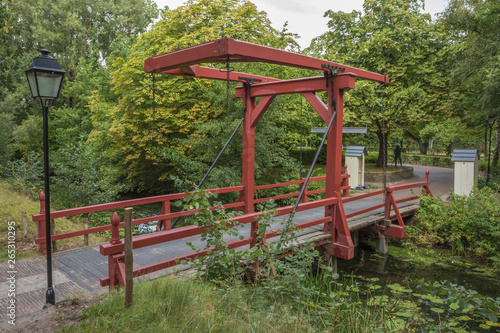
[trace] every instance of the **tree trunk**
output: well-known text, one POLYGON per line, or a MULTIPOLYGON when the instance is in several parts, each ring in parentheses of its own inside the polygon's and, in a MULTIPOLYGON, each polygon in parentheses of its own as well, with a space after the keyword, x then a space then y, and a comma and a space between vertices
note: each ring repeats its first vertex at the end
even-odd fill
POLYGON ((488 153, 489 155, 488 144, 489 140, 488 139, 488 128, 485 129, 484 147, 484 155, 487 159, 488 153))
POLYGON ((376 133, 379 139, 379 154, 378 159, 376 163, 376 167, 383 167, 384 165, 384 155, 386 156, 385 161, 385 166, 387 166, 388 160, 387 150, 388 138, 388 133, 382 134, 382 131, 377 131, 376 133), (384 150, 384 138, 385 140, 385 153, 384 150))
POLYGON ((417 142, 419 146, 419 150, 420 154, 427 154, 429 145, 428 139, 427 141, 425 140, 418 139, 417 142))
POLYGON ((493 159, 492 164, 493 166, 497 166, 499 161, 500 149, 500 125, 498 125, 496 131, 496 143, 494 151, 493 159))

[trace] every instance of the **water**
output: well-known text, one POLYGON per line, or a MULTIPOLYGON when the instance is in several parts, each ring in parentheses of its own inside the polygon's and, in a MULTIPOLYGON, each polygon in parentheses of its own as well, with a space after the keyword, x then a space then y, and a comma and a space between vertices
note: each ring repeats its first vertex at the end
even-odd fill
POLYGON ((361 276, 365 278, 378 278, 382 284, 389 283, 398 283, 403 286, 415 287, 421 279, 429 282, 438 281, 447 281, 476 291, 483 295, 495 298, 500 297, 500 274, 498 270, 494 270, 471 260, 450 256, 449 253, 430 250, 419 250, 421 253, 412 258, 407 250, 391 246, 388 255, 382 255, 375 252, 372 246, 361 243, 355 250, 355 258, 351 260, 338 260, 338 274, 361 276))

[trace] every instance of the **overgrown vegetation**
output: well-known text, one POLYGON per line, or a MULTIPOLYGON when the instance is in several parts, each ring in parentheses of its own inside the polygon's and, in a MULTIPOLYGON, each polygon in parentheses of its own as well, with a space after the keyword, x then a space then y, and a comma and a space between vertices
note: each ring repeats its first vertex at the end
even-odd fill
POLYGON ((455 253, 459 255, 465 254, 500 261, 498 254, 500 250, 500 201, 497 194, 488 187, 484 187, 469 196, 459 196, 452 193, 449 200, 445 201, 440 197, 421 197, 420 209, 415 217, 417 223, 413 226, 407 226, 407 236, 412 243, 418 246, 447 246, 455 253))

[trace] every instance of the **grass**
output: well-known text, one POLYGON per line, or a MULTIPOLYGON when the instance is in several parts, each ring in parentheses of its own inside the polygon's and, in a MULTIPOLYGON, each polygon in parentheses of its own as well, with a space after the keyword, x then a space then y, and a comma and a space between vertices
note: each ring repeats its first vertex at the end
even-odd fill
POLYGON ((252 298, 246 298, 243 292, 236 290, 230 292, 217 289, 214 285, 198 283, 192 280, 186 280, 168 276, 156 280, 139 283, 134 285, 134 302, 132 307, 125 309, 123 296, 118 294, 110 294, 101 303, 94 306, 83 316, 89 318, 79 327, 70 326, 61 331, 66 332, 198 332, 309 332, 300 322, 300 314, 290 309, 277 307, 262 308, 258 309, 247 302, 252 298))
MULTIPOLYGON (((314 300, 303 298, 303 302, 286 300, 259 292, 257 286, 234 285, 228 286, 204 283, 190 279, 183 279, 173 276, 168 276, 151 281, 145 281, 135 284, 133 305, 129 308, 125 308, 123 295, 115 292, 108 295, 99 303, 91 307, 83 316, 85 320, 78 328, 74 325, 64 328, 62 332, 185 332, 193 333, 200 332, 236 332, 274 332, 278 333, 305 332, 370 332, 374 329, 385 327, 383 311, 362 306, 360 302, 351 302, 344 296, 332 296, 332 302, 339 301, 338 308, 333 307, 326 311, 323 307, 316 308, 314 300), (325 312, 319 314, 318 309, 325 312)), ((342 295, 353 294, 343 290, 342 295)))
MULTIPOLYGON (((28 258, 39 255, 34 241, 36 234, 36 225, 31 219, 31 215, 39 213, 40 209, 39 201, 35 201, 24 195, 17 192, 6 182, 0 182, 0 202, 2 203, 0 209, 0 247, 1 251, 0 258, 0 262, 7 260, 7 248, 8 226, 8 222, 15 222, 16 232, 16 259, 28 258), (22 219, 22 212, 26 212, 28 219, 28 239, 23 240, 22 219)), ((55 220, 56 225, 55 234, 82 229, 82 224, 75 223, 67 219, 61 218, 55 220)), ((71 248, 83 246, 83 236, 80 237, 62 240, 57 242, 57 246, 58 250, 63 250, 71 248)), ((90 235, 89 240, 90 245, 106 241, 102 236, 90 235)))

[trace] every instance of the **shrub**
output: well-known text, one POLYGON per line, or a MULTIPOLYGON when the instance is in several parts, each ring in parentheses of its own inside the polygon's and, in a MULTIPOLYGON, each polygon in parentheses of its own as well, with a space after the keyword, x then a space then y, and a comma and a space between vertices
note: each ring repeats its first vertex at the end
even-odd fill
POLYGON ((444 245, 450 247, 453 252, 460 254, 465 253, 486 258, 495 256, 500 250, 500 204, 494 192, 489 187, 485 187, 469 196, 462 196, 451 194, 451 201, 445 202, 439 197, 421 197, 420 209, 416 215, 417 225, 409 228, 407 234, 411 241, 419 245, 444 245))
MULTIPOLYGON (((423 165, 443 167, 452 167, 454 166, 450 156, 438 155, 413 154, 402 154, 403 163, 412 164, 423 165)), ((389 155, 389 161, 393 160, 393 156, 389 155)))

